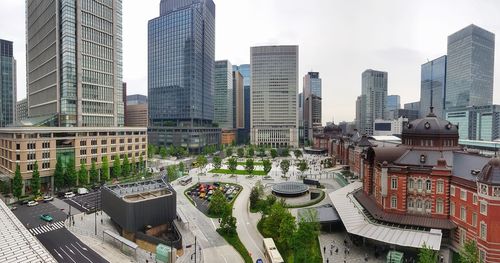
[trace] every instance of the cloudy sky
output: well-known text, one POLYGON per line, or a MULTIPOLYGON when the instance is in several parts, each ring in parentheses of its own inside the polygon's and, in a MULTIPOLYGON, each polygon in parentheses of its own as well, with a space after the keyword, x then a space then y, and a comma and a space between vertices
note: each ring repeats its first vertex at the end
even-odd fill
MULTIPOLYGON (((302 89, 302 78, 309 70, 319 71, 323 82, 323 122, 332 121, 353 120, 355 113, 355 100, 361 91, 361 72, 369 68, 386 71, 389 75, 388 94, 399 94, 403 103, 419 100, 420 88, 420 65, 446 53, 447 36, 472 23, 482 27, 496 34, 500 33, 500 0, 418 0, 411 1, 393 0, 215 0, 216 6, 216 59, 228 59, 234 64, 249 63, 249 46, 276 44, 298 44, 300 48, 299 89, 302 89)), ((129 94, 138 93, 147 94, 147 21, 159 15, 159 0, 124 0, 124 79, 128 84, 129 94)), ((18 62, 18 98, 25 98, 25 41, 24 0, 0 0, 0 38, 15 41, 15 55, 18 62)), ((496 69, 494 103, 500 103, 498 78, 500 71, 496 69)), ((500 57, 495 58, 497 67, 500 57)))

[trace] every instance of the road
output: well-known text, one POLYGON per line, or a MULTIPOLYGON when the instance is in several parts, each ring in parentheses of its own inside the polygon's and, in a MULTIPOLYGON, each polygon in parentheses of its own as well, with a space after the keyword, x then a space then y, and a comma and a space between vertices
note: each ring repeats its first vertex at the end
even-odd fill
POLYGON ((61 228, 55 230, 35 235, 58 262, 87 263, 109 262, 103 258, 83 243, 66 229, 65 228, 61 228))

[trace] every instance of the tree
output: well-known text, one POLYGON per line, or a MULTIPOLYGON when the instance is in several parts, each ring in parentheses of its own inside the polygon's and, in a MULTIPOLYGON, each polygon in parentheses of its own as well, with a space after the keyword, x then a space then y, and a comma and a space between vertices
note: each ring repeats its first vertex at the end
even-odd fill
POLYGON ((310 257, 314 242, 316 242, 319 234, 320 226, 317 220, 317 215, 315 210, 305 210, 302 216, 294 235, 293 242, 294 249, 296 262, 321 262, 321 259, 315 258, 310 257))
POLYGON ((109 161, 107 156, 104 156, 102 162, 101 171, 102 169, 101 177, 101 181, 106 181, 110 179, 109 168, 109 161))
POLYGON ((157 150, 156 151, 156 146, 151 144, 148 144, 147 153, 148 158, 152 158, 156 152, 157 150))
POLYGON ((294 151, 294 154, 297 159, 301 157, 302 157, 303 154, 301 153, 303 152, 298 149, 294 151))
POLYGON ((226 150, 226 155, 227 157, 231 157, 233 153, 233 149, 230 147, 229 146, 226 150))
POLYGON ((250 201, 250 208, 253 209, 257 208, 257 204, 260 198, 260 196, 258 190, 255 186, 253 186, 251 191, 249 199, 250 201))
POLYGON ((70 187, 74 187, 76 185, 77 179, 77 174, 75 166, 75 162, 73 158, 70 158, 68 162, 67 162, 65 174, 65 182, 66 186, 70 187))
POLYGON ((285 217, 287 213, 290 213, 279 203, 274 203, 270 208, 269 213, 264 222, 263 229, 264 227, 264 232, 268 234, 271 237, 277 240, 279 237, 280 233, 279 233, 281 221, 285 217))
POLYGON ((123 160, 122 169, 122 175, 123 177, 127 177, 130 176, 130 171, 131 169, 129 160, 127 155, 126 153, 123 160))
POLYGON ((143 168, 145 164, 144 161, 143 154, 141 153, 139 157, 139 162, 138 167, 139 171, 138 174, 142 174, 143 172, 143 168))
POLYGON ((265 149, 264 147, 260 146, 258 149, 258 156, 260 157, 264 157, 266 156, 265 149))
POLYGON ((178 165, 178 169, 180 173, 181 171, 182 176, 184 173, 185 167, 183 162, 180 162, 178 165))
POLYGON ((282 160, 280 164, 280 167, 282 171, 284 177, 285 177, 289 169, 290 165, 290 164, 289 160, 282 160))
POLYGON ((61 157, 57 157, 56 165, 54 173, 54 184, 56 189, 62 188, 64 185, 64 172, 61 157))
POLYGON ((248 148, 247 153, 247 157, 253 157, 255 154, 254 148, 253 147, 249 147, 251 148, 248 148))
POLYGON ((266 159, 262 161, 263 167, 264 172, 267 174, 271 171, 272 167, 272 165, 271 161, 270 161, 266 159))
POLYGON ((218 156, 214 156, 213 159, 213 163, 214 169, 219 170, 221 167, 222 163, 222 159, 218 156))
POLYGON ((122 172, 120 159, 119 155, 115 155, 114 158, 113 165, 112 170, 113 168, 113 176, 114 178, 118 178, 121 174, 122 172))
POLYGON ((287 148, 283 148, 285 149, 281 149, 281 155, 282 157, 286 157, 290 156, 289 149, 287 148))
POLYGON ((228 161, 228 168, 234 176, 234 173, 237 169, 237 160, 234 158, 229 158, 228 161))
POLYGON ((291 249, 293 245, 293 236, 296 230, 296 226, 295 219, 289 212, 284 215, 284 216, 281 221, 279 228, 279 236, 278 241, 283 245, 284 245, 286 250, 291 249))
POLYGON ((132 158, 130 163, 131 167, 130 171, 132 174, 133 175, 137 174, 137 163, 134 155, 132 155, 132 158))
POLYGON ((274 159, 278 156, 278 154, 276 149, 272 149, 270 150, 270 154, 273 160, 274 159))
POLYGON ((94 184, 98 181, 98 177, 99 177, 98 171, 96 166, 96 162, 93 160, 92 159, 91 165, 90 172, 89 170, 90 180, 92 184, 94 184))
POLYGON ((209 204, 208 213, 213 216, 220 217, 222 217, 225 210, 229 204, 226 198, 223 193, 219 190, 215 190, 215 191, 209 204))
POLYGON ((88 176, 86 166, 83 162, 80 166, 80 169, 78 173, 78 185, 82 185, 87 183, 88 181, 88 176))
POLYGON ((208 162, 207 158, 203 155, 199 155, 196 160, 197 164, 200 169, 200 173, 203 173, 204 168, 205 168, 208 163, 208 162))
POLYGON ((167 156, 167 148, 166 150, 165 146, 161 146, 160 149, 160 155, 162 159, 165 159, 167 156))
POLYGON ((38 163, 39 162, 35 161, 33 169, 32 177, 31 182, 32 191, 33 195, 38 196, 40 193, 41 183, 40 179, 40 175, 38 167, 38 163))
POLYGON ((23 180, 21 175, 20 168, 19 164, 16 164, 16 168, 14 178, 13 177, 12 189, 13 195, 18 199, 21 197, 22 193, 23 184, 23 180))
POLYGON ((245 170, 250 174, 252 174, 254 170, 254 160, 252 159, 247 159, 245 163, 245 170))
MULTIPOLYGON (((418 263, 434 263, 438 262, 438 252, 433 250, 424 243, 422 247, 419 251, 418 256, 418 263)), ((470 263, 473 261, 466 261, 463 263, 468 262, 466 263, 470 263)))
POLYGON ((237 150, 237 154, 238 158, 242 158, 244 155, 244 149, 242 148, 238 148, 237 150))
POLYGON ((464 245, 462 249, 459 253, 460 257, 460 263, 478 263, 479 261, 479 254, 476 242, 473 240, 468 240, 464 245))
POLYGON ((176 179, 177 179, 176 173, 177 171, 175 165, 171 165, 167 167, 167 170, 168 182, 171 182, 175 180, 176 179))
POLYGON ((300 160, 298 164, 298 169, 302 174, 303 177, 304 172, 309 169, 307 162, 304 160, 300 160))
POLYGON ((232 216, 232 213, 231 208, 228 204, 225 208, 221 219, 220 228, 222 232, 232 236, 236 235, 236 222, 237 222, 236 218, 232 216))

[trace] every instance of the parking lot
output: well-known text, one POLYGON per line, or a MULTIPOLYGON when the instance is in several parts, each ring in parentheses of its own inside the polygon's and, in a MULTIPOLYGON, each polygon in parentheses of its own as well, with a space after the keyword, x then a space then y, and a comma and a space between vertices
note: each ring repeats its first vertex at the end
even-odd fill
POLYGON ((71 198, 67 198, 62 200, 70 205, 77 208, 78 209, 87 213, 91 213, 95 211, 95 209, 100 210, 101 208, 101 199, 100 190, 99 190, 83 195, 77 195, 71 198))
POLYGON ((39 204, 30 208, 26 205, 18 205, 17 208, 13 212, 16 216, 28 229, 31 228, 37 227, 43 224, 47 224, 47 222, 42 220, 40 216, 44 214, 49 214, 53 219, 53 223, 66 220, 66 214, 56 207, 49 202, 45 203, 40 201, 39 204))
POLYGON ((196 184, 188 190, 188 195, 190 195, 192 199, 195 203, 197 208, 204 214, 208 214, 208 210, 211 197, 216 188, 219 188, 225 195, 228 201, 231 202, 239 193, 243 189, 239 186, 234 184, 218 183, 205 183, 201 184, 196 184), (205 187, 200 187, 203 185, 205 187), (210 194, 210 189, 212 191, 210 194))

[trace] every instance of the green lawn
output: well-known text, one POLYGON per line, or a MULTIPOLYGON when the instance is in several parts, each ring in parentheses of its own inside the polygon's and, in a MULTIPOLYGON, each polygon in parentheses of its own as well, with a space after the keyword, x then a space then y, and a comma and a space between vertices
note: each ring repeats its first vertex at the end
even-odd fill
POLYGON ((217 231, 230 245, 234 247, 243 258, 245 262, 246 263, 251 263, 253 262, 251 257, 250 256, 248 251, 242 243, 237 234, 235 235, 228 235, 218 229, 217 230, 217 231))
POLYGON ((208 172, 213 173, 226 174, 245 175, 259 175, 261 176, 266 175, 268 174, 263 171, 259 170, 254 170, 251 174, 249 173, 245 170, 238 170, 234 171, 234 173, 227 169, 213 169, 208 172))

